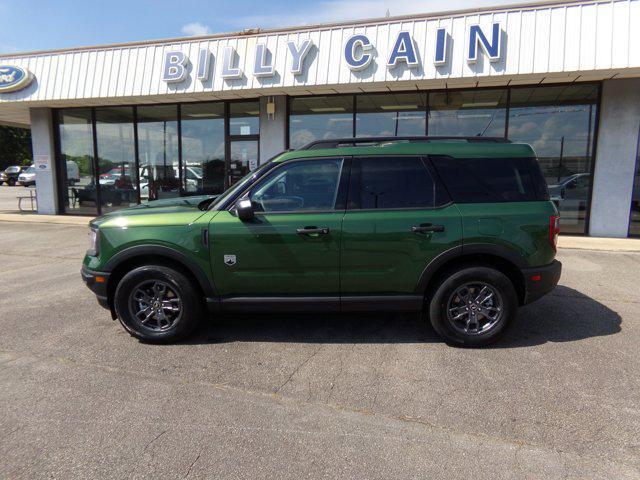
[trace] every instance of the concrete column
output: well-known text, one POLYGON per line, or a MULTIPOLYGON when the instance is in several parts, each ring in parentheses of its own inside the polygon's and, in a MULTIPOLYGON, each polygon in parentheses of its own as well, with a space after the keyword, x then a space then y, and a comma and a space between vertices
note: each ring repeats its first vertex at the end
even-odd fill
POLYGON ((628 233, 630 206, 632 195, 640 125, 640 78, 604 81, 599 121, 598 143, 596 153, 593 191, 589 233, 592 236, 617 237, 626 237, 628 233))
POLYGON ((58 192, 56 186, 56 163, 54 143, 52 113, 50 108, 31 108, 30 112, 32 149, 37 170, 36 185, 38 214, 55 214, 59 213, 58 202, 58 192), (48 168, 38 168, 38 165, 48 165, 48 168))
POLYGON ((260 98, 260 162, 261 164, 275 155, 283 151, 286 147, 287 122, 286 113, 287 96, 282 95, 276 96, 264 96, 260 98), (270 119, 267 113, 267 104, 270 97, 275 103, 275 114, 270 119))

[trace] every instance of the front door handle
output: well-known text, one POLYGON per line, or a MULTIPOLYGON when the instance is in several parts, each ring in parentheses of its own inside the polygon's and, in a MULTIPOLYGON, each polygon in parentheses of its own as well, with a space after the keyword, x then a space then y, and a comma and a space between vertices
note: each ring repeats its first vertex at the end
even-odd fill
POLYGON ((413 226, 411 227, 411 231, 414 233, 421 234, 433 232, 442 232, 446 231, 444 225, 435 225, 427 224, 429 225, 413 226))
POLYGON ((300 235, 314 236, 321 235, 327 235, 330 233, 330 229, 326 227, 318 227, 312 226, 314 227, 309 227, 299 228, 295 231, 300 235))

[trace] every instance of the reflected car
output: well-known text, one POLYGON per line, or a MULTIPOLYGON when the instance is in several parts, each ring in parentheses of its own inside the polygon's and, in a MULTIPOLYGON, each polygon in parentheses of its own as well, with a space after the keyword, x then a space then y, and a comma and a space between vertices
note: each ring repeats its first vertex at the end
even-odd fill
MULTIPOLYGON (((188 193, 192 193, 196 192, 200 189, 202 189, 203 179, 202 167, 192 166, 186 166, 186 187, 185 191, 188 193)), ((140 197, 143 199, 149 199, 149 184, 148 167, 141 167, 140 184, 140 197)), ((177 179, 177 168, 173 168, 174 172, 177 179)), ((102 179, 99 183, 103 184, 102 179)))
POLYGON ((36 184, 36 174, 37 172, 35 166, 31 166, 18 175, 18 183, 26 187, 31 186, 36 184))
POLYGON ((591 174, 589 173, 578 173, 564 177, 556 184, 552 184, 548 186, 549 194, 551 200, 557 203, 563 200, 568 200, 572 199, 581 200, 585 200, 588 198, 591 174))
POLYGON ((0 185, 4 183, 10 186, 14 186, 18 180, 18 178, 24 167, 18 166, 11 166, 6 168, 3 172, 0 172, 0 185))

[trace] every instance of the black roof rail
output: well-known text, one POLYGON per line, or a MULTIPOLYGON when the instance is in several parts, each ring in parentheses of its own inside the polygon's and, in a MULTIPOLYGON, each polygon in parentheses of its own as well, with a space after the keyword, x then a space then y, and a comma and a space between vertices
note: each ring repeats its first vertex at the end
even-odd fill
POLYGON ((463 136, 381 136, 377 137, 359 137, 355 138, 351 137, 345 138, 315 140, 299 148, 298 150, 311 150, 324 148, 353 147, 364 144, 401 143, 415 143, 435 141, 445 141, 449 140, 460 141, 465 141, 469 143, 512 143, 509 139, 501 137, 463 136))

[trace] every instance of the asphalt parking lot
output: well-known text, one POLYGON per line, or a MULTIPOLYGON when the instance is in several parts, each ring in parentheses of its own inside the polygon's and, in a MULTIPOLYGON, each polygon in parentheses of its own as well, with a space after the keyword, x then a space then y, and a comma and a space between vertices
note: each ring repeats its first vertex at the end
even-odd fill
POLYGON ((79 278, 80 261, 87 243, 86 229, 78 226, 0 222, 0 478, 466 478, 570 478, 640 478, 640 297, 637 285, 640 254, 562 250, 559 257, 565 265, 561 285, 553 294, 520 310, 520 316, 502 343, 486 349, 449 348, 416 316, 226 316, 204 323, 190 342, 169 346, 148 346, 134 340, 99 306, 79 278))

